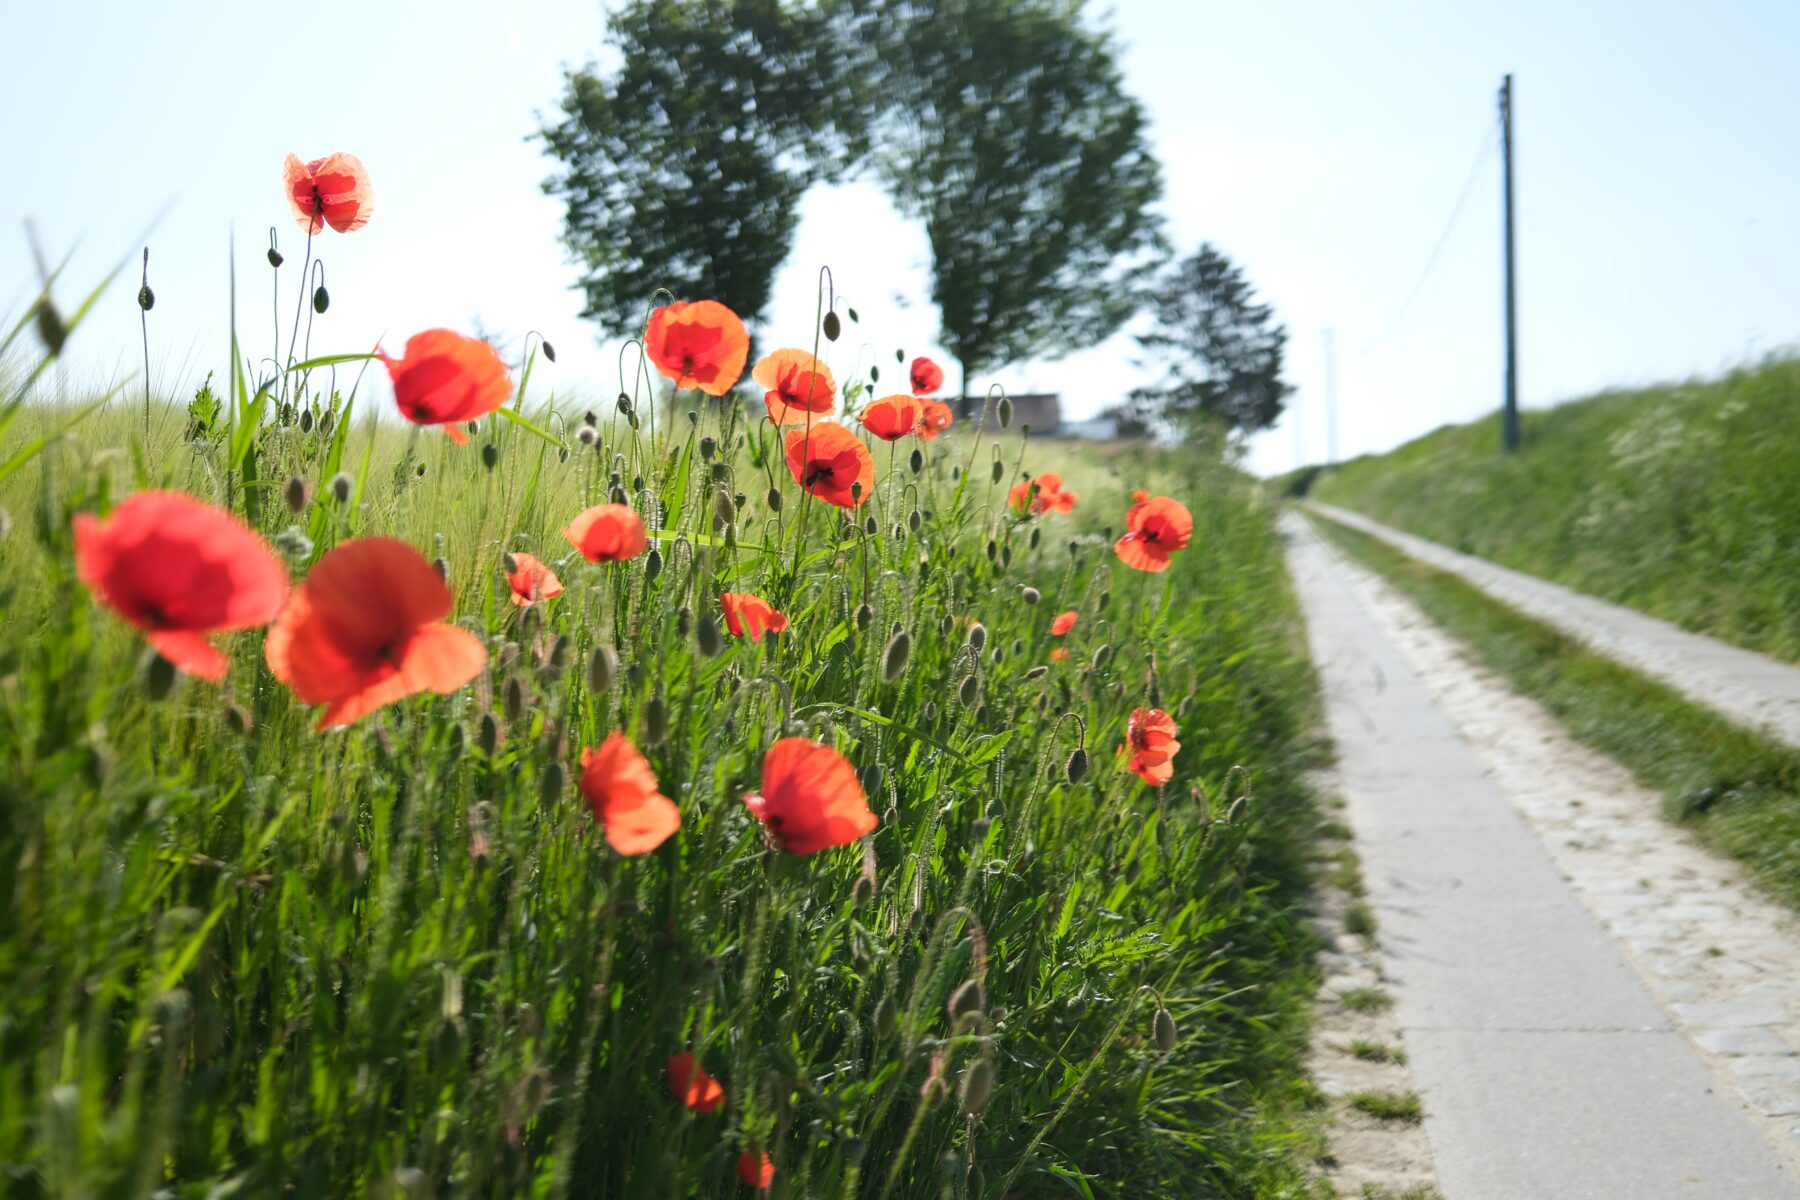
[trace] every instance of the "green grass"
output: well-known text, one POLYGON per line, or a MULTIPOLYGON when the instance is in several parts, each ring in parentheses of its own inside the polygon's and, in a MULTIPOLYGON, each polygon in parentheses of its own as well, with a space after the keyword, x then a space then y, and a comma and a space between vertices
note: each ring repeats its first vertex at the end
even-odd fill
POLYGON ((1800 661, 1800 419, 1800 359, 1773 359, 1723 377, 1612 393, 1523 414, 1522 447, 1514 456, 1498 454, 1496 418, 1438 430, 1385 455, 1357 458, 1312 480, 1310 495, 1444 544, 1787 660, 1800 661))
MULTIPOLYGON (((800 498, 778 464, 783 516, 765 506, 767 439, 720 406, 661 416, 656 444, 603 425, 599 452, 574 442, 579 413, 532 416, 562 447, 494 419, 467 445, 358 417, 343 447, 270 409, 240 461, 167 408, 110 407, 0 486, 13 525, 0 559, 0 1189, 16 1196, 732 1195, 736 1154, 754 1144, 776 1156, 776 1196, 922 1196, 1004 1196, 1304 1195, 1301 1051, 1314 979, 1300 908, 1317 817, 1305 787, 1316 701, 1270 510, 1251 481, 1213 462, 1136 454, 1117 461, 1025 448, 1029 469, 1060 469, 1082 499, 1077 515, 1014 524, 964 438, 931 443, 920 475, 879 462, 875 536, 800 498), (145 696, 142 641, 74 579, 69 521, 145 487, 174 487, 235 508, 291 548, 295 575, 342 538, 386 533, 446 559, 459 621, 489 641, 489 670, 454 696, 413 698, 327 736, 265 671, 259 632, 232 635, 223 685, 185 680, 160 704, 145 696), (766 746, 786 732, 832 741, 864 771, 881 826, 866 844, 799 859, 770 851, 742 805, 766 746), (668 706, 668 733, 643 749, 683 816, 680 834, 642 858, 618 858, 601 842, 573 785, 580 751, 616 728, 638 733, 653 697, 668 706), (614 451, 627 455, 620 482, 672 532, 661 573, 572 559, 556 530, 609 489, 614 451), (1140 483, 1184 498, 1197 534, 1166 577, 1124 570, 1101 537, 1140 483), (788 635, 706 657, 688 631, 726 589, 761 591, 795 619, 788 635), (1158 795, 1113 757, 1132 706, 1168 706, 1184 731, 1174 782, 1158 795), (498 562, 508 548, 550 559, 569 589, 534 627, 504 600, 498 562), (670 1101, 663 1061, 691 1047, 730 1094, 721 1114, 695 1117, 670 1101), (724 486, 748 497, 733 546, 716 542, 700 437, 716 437, 724 486), (278 484, 299 476, 323 497, 339 451, 358 496, 289 513, 278 484), (955 1083, 980 1058, 994 1069, 992 1100, 966 1115, 955 1083), (1066 665, 1049 664, 1049 620, 1068 607, 1082 612, 1066 665), (914 639, 905 673, 886 681, 878 661, 893 623, 914 639), (610 689, 593 688, 583 665, 603 645, 624 663, 610 689), (1181 1032, 1169 1051, 1152 1034, 1159 1004, 1181 1032), (1063 765, 1084 739, 1092 765, 1077 784, 1063 765), (954 702, 968 672, 981 676, 976 706, 954 702), (968 650, 967 617, 985 623, 986 651, 968 650)), ((63 410, 32 404, 12 432, 50 428, 63 410)))
POLYGON ((1345 912, 1344 925, 1346 932, 1371 940, 1375 937, 1377 930, 1377 922, 1372 908, 1364 901, 1359 899, 1351 904, 1345 912))
POLYGON ((1393 998, 1390 993, 1380 987, 1353 987, 1338 993, 1338 999, 1347 1008, 1355 1012, 1368 1014, 1384 1011, 1392 1006, 1393 998))
POLYGON ((1421 1101, 1415 1092, 1399 1092, 1361 1091, 1347 1097, 1346 1102, 1350 1108, 1381 1120, 1414 1124, 1421 1122, 1424 1114, 1421 1101))
POLYGON ((1406 1063, 1406 1055, 1402 1048, 1371 1040, 1358 1038, 1354 1039, 1345 1046, 1346 1051, 1360 1060, 1373 1062, 1402 1064, 1406 1063))
POLYGON ((1322 518, 1316 524, 1337 546, 1393 583, 1450 634, 1468 644, 1485 663, 1558 718, 1574 737, 1621 762, 1645 785, 1665 795, 1665 813, 1718 852, 1744 861, 1767 892, 1790 906, 1800 907, 1800 754, 1747 731, 1663 686, 1584 648, 1578 642, 1495 601, 1458 578, 1413 560, 1385 543, 1322 518))
POLYGON ((1371 1184, 1364 1184, 1359 1194, 1360 1200, 1444 1200, 1442 1194, 1435 1188, 1428 1185, 1414 1185, 1400 1191, 1371 1184))

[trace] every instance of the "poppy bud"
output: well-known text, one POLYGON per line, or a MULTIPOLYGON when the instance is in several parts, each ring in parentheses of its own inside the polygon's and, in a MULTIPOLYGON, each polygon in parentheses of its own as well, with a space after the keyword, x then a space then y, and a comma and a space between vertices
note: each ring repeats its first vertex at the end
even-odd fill
POLYGON ((865 602, 855 610, 854 619, 856 628, 860 631, 866 631, 872 623, 874 613, 872 607, 865 602))
POLYGON ((630 416, 633 410, 633 404, 630 396, 623 392, 620 392, 616 400, 616 408, 619 413, 623 415, 630 416))
POLYGON ((878 366, 872 364, 870 368, 870 376, 871 382, 878 382, 880 377, 880 371, 878 366))
POLYGON ((251 718, 247 711, 237 704, 228 704, 225 709, 224 718, 226 726, 234 733, 241 735, 247 733, 251 726, 251 718))
POLYGON ((853 905, 860 908, 865 906, 873 899, 874 887, 873 883, 867 876, 859 876, 853 884, 851 896, 853 905))
POLYGON ((841 324, 835 311, 828 311, 823 320, 822 327, 824 335, 827 339, 834 342, 838 339, 841 329, 841 324))
POLYGON ((504 712, 509 723, 517 722, 523 714, 525 703, 524 685, 519 677, 515 675, 508 679, 504 692, 504 712))
POLYGON ((917 533, 920 529, 922 524, 922 519, 920 511, 915 508, 909 514, 907 521, 908 527, 913 533, 917 533))
POLYGON ((499 454, 497 446, 491 441, 482 446, 481 456, 484 467, 491 470, 497 465, 499 454))
POLYGON ((735 516, 735 506, 732 495, 723 487, 719 487, 715 489, 714 502, 714 511, 721 523, 729 524, 735 516))
POLYGON ((1041 594, 1036 588, 1028 586, 1022 589, 1021 596, 1024 603, 1028 606, 1034 606, 1040 602, 1041 598, 1041 594))
POLYGON ((1015 638, 1011 645, 1011 653, 1015 655, 1023 654, 1024 649, 1023 639, 1015 638))
POLYGON ((1010 543, 1002 546, 1001 553, 1001 563, 1003 567, 1010 565, 1012 554, 1010 543))
POLYGON ((666 738, 668 730, 668 711, 666 703, 660 695, 655 695, 648 700, 643 711, 643 730, 645 742, 651 745, 659 744, 666 738))
POLYGON ((320 285, 315 290, 312 300, 312 305, 316 314, 323 314, 327 311, 330 301, 328 292, 324 286, 320 285))
POLYGON ((959 1093, 964 1111, 970 1114, 978 1114, 983 1111, 992 1096, 994 1079, 991 1061, 985 1057, 979 1057, 969 1064, 963 1074, 959 1088, 959 1093))
POLYGON ((328 410, 319 417, 317 422, 319 430, 322 435, 329 435, 335 426, 336 418, 334 411, 328 410))
POLYGON ((38 302, 36 314, 36 326, 40 337, 52 356, 58 356, 67 338, 67 328, 49 296, 45 295, 38 302))
POLYGON ((492 713, 484 713, 479 724, 477 746, 485 756, 492 757, 497 749, 499 738, 498 723, 492 713))
POLYGON ((683 637, 687 636, 693 627, 694 617, 691 607, 684 605, 677 610, 677 633, 683 637))
POLYGON ((662 571, 663 565, 663 559, 658 548, 652 546, 645 558, 645 573, 647 581, 653 581, 658 578, 662 571))
POLYGON ((874 1024, 877 1035, 883 1037, 891 1035, 897 1026, 898 1016, 897 1005, 893 997, 889 995, 884 997, 877 1007, 874 1016, 874 1024))
POLYGON ((984 648, 987 638, 987 632, 984 625, 977 623, 972 625, 968 633, 967 642, 972 650, 979 652, 984 648))
POLYGON ((953 465, 951 469, 951 478, 952 482, 960 480, 961 472, 961 467, 953 465))
POLYGON ((284 256, 279 253, 275 248, 271 247, 267 252, 267 258, 272 268, 279 269, 285 261, 284 256))
POLYGON ((992 484, 999 484, 1004 474, 1004 463, 997 459, 992 462, 991 477, 992 484))
POLYGON ((978 675, 970 674, 965 677, 959 686, 958 697, 961 704, 965 707, 972 707, 978 697, 979 687, 978 675))
POLYGON ((161 655, 152 653, 146 671, 145 681, 146 693, 151 701, 158 702, 166 698, 173 688, 176 681, 176 669, 172 663, 161 655))
POLYGON ((1103 669, 1110 660, 1112 652, 1110 643, 1104 643, 1095 649, 1091 662, 1092 669, 1097 671, 1103 669))
POLYGON ((452 759, 460 758, 464 750, 466 738, 462 725, 452 725, 449 730, 447 748, 449 755, 452 759))
POLYGON ((565 779, 565 770, 561 761, 552 761, 545 769, 540 780, 540 802, 543 807, 549 808, 554 806, 561 797, 565 779))
POLYGON ((284 489, 284 499, 291 512, 298 515, 305 510, 310 500, 310 489, 306 481, 298 476, 288 479, 284 489))
POLYGON ((854 307, 847 307, 847 314, 853 322, 859 322, 859 317, 854 307))
POLYGON ((1048 666, 1040 665, 1031 668, 1026 672, 1025 677, 1028 680, 1035 680, 1043 677, 1048 671, 1048 666))
POLYGON ((588 679, 590 688, 595 691, 605 691, 610 687, 617 674, 618 664, 616 652, 609 646, 602 645, 594 650, 589 664, 588 679))
POLYGON ((882 771, 879 763, 869 763, 860 773, 860 781, 866 794, 875 794, 881 789, 882 781, 882 771))
POLYGON ((519 569, 519 565, 518 560, 514 554, 508 552, 503 555, 502 561, 504 570, 509 574, 516 573, 519 569))
POLYGON ((438 556, 433 559, 432 564, 433 568, 442 580, 447 582, 449 567, 448 560, 443 556, 438 556))
POLYGON ((990 562, 996 561, 998 549, 996 541, 990 538, 987 542, 986 547, 986 556, 990 562))
POLYGON ((699 447, 703 460, 710 462, 714 455, 717 445, 716 440, 709 435, 700 439, 699 447))
POLYGON ((746 497, 744 493, 739 492, 733 494, 732 497, 734 506, 737 511, 742 511, 746 504, 746 497))
POLYGON ((982 815, 971 822, 971 831, 979 838, 985 839, 991 827, 991 819, 982 815))
POLYGON ((137 301, 141 310, 147 312, 154 307, 155 299, 153 291, 146 282, 141 286, 137 295, 137 301))
POLYGON ((596 429, 589 425, 583 425, 578 429, 577 439, 583 446, 594 446, 598 440, 598 435, 596 429))
POLYGON ((1110 603, 1111 597, 1110 590, 1104 590, 1100 595, 1098 601, 1098 610, 1104 612, 1110 603))
POLYGON ((863 488, 860 481, 853 481, 850 486, 850 492, 853 503, 860 503, 863 493, 863 488))
POLYGON ((700 617, 696 630, 696 642, 701 653, 708 658, 716 657, 723 650, 723 640, 715 620, 709 613, 700 617))
POLYGON ((721 461, 712 463, 710 471, 711 477, 715 482, 724 480, 729 473, 729 468, 727 464, 721 461))
POLYGON ((565 669, 571 645, 571 639, 566 633, 558 636, 551 649, 548 665, 553 672, 560 673, 565 669))
POLYGON ((947 1011, 953 1021, 971 1013, 980 1012, 985 1006, 985 997, 980 983, 974 979, 968 979, 952 993, 947 1004, 947 1011))
POLYGON ((309 408, 301 411, 299 421, 299 425, 300 431, 304 434, 312 432, 314 421, 312 410, 309 408))
POLYGON ((883 661, 884 680, 891 683, 899 679, 905 672, 910 654, 910 638, 907 632, 903 629, 894 635, 885 649, 883 661))
POLYGON ((1078 784, 1084 779, 1087 773, 1089 764, 1088 754, 1084 748, 1078 747, 1070 756, 1066 764, 1065 772, 1067 780, 1071 785, 1078 784))
POLYGON ((1178 1042, 1178 1030, 1175 1022, 1166 1008, 1159 1006, 1153 1017, 1152 1028, 1153 1037, 1159 1049, 1166 1053, 1174 1050, 1178 1042))
POLYGON ((557 359, 556 353, 552 344, 546 340, 541 340, 541 348, 545 357, 550 363, 554 364, 557 359))
MULTIPOLYGON (((643 677, 643 670, 641 664, 635 661, 626 668, 626 678, 630 687, 634 689, 641 684, 643 677)), ((687 629, 683 628, 681 632, 685 635, 687 629)), ((678 625, 681 624, 678 613, 678 625)))
POLYGON ((1013 412, 1013 402, 1009 397, 1003 395, 998 405, 998 419, 1002 429, 1009 428, 1012 420, 1013 412))
POLYGON ((1038 526, 1034 525, 1029 535, 1028 544, 1029 548, 1034 550, 1039 546, 1041 530, 1038 526))
POLYGON ((699 411, 690 408, 686 413, 687 418, 691 425, 697 426, 699 419, 699 411))
POLYGON ((909 464, 911 472, 916 475, 921 472, 923 463, 923 456, 921 450, 914 448, 911 453, 909 460, 909 464))
POLYGON ((780 513, 782 505, 782 495, 778 488, 772 486, 766 494, 765 501, 771 512, 780 513))

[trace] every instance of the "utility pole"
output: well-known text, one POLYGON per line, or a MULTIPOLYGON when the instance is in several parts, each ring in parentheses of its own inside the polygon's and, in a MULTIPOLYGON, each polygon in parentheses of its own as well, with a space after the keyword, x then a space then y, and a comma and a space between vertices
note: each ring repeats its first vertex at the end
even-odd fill
POLYGON ((1516 451, 1519 441, 1519 422, 1517 396, 1516 291, 1513 195, 1513 129, 1512 122, 1513 94, 1511 73, 1504 77, 1499 94, 1503 180, 1503 206, 1505 345, 1503 428, 1503 450, 1508 453, 1516 451))
POLYGON ((1338 461, 1338 418, 1335 385, 1335 331, 1329 328, 1323 333, 1325 386, 1325 397, 1327 413, 1327 450, 1328 464, 1335 466, 1338 461))

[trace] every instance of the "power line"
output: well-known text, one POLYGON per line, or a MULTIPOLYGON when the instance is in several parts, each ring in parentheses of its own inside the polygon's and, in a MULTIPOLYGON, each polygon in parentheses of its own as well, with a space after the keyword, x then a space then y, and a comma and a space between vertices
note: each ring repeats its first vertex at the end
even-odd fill
POLYGON ((1440 235, 1415 283, 1400 306, 1379 336, 1356 351, 1355 357, 1365 357, 1381 346, 1395 332, 1424 287, 1448 242, 1473 192, 1496 138, 1496 125, 1490 125, 1484 134, 1460 194, 1440 235))

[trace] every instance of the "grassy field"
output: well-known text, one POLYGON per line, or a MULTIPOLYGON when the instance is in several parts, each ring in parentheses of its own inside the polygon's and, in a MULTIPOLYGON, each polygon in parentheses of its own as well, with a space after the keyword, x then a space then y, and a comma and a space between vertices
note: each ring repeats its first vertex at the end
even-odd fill
POLYGON ((1578 642, 1495 601, 1458 578, 1410 558, 1385 543, 1322 517, 1314 522, 1336 545, 1389 580, 1521 693, 1543 704, 1576 738, 1619 761, 1666 799, 1665 812, 1718 852, 1744 861, 1769 895, 1800 909, 1800 754, 1735 725, 1664 686, 1583 648, 1578 642))
POLYGON ((1774 359, 1715 379, 1618 392, 1523 414, 1523 448, 1513 457, 1496 453, 1496 420, 1443 428, 1385 455, 1358 458, 1316 478, 1310 494, 1438 542, 1790 661, 1800 661, 1800 388, 1800 359, 1774 359))
MULTIPOLYGON (((256 407, 220 387, 224 409, 155 407, 116 400, 0 483, 11 527, 0 554, 0 1192, 13 1196, 718 1196, 741 1192, 739 1156, 767 1152, 777 1197, 1307 1196, 1299 1057, 1312 980, 1309 940, 1294 920, 1315 816, 1302 783, 1313 697, 1275 531, 1260 487, 1216 463, 1133 452, 1113 458, 953 436, 878 457, 875 492, 856 516, 803 499, 762 427, 733 405, 677 403, 638 432, 525 407, 542 433, 489 416, 468 445, 372 416, 368 387, 350 411, 339 395, 256 407), (95 603, 73 573, 71 521, 150 487, 178 489, 237 511, 280 549, 295 579, 343 540, 384 533, 443 560, 457 623, 483 640, 488 665, 469 687, 404 700, 326 734, 265 666, 260 630, 230 635, 223 683, 184 679, 158 697, 137 631, 95 603), (803 857, 775 850, 744 806, 767 747, 786 734, 833 744, 855 764, 880 826, 860 843, 803 857), (679 833, 637 858, 611 852, 576 789, 580 754, 614 730, 633 737, 681 813, 679 833), (1163 576, 1127 570, 1111 551, 1136 486, 1182 498, 1196 535, 1163 576), (557 531, 616 487, 655 529, 655 554, 593 565, 557 531), (1183 742, 1166 788, 1141 783, 1117 753, 1137 705, 1166 707, 1183 742), (792 617, 791 628, 757 643, 717 635, 722 591, 758 592, 792 617), (1062 472, 1076 512, 1018 518, 1003 501, 1019 469, 1062 472), (507 551, 537 553, 568 587, 556 600, 516 609, 500 572, 507 551), (724 1106, 697 1113, 672 1098, 666 1061, 685 1050, 723 1084, 724 1106), (1066 637, 1048 631, 1065 610, 1080 614, 1066 637)), ((37 397, 8 431, 23 446, 68 414, 37 397)))

